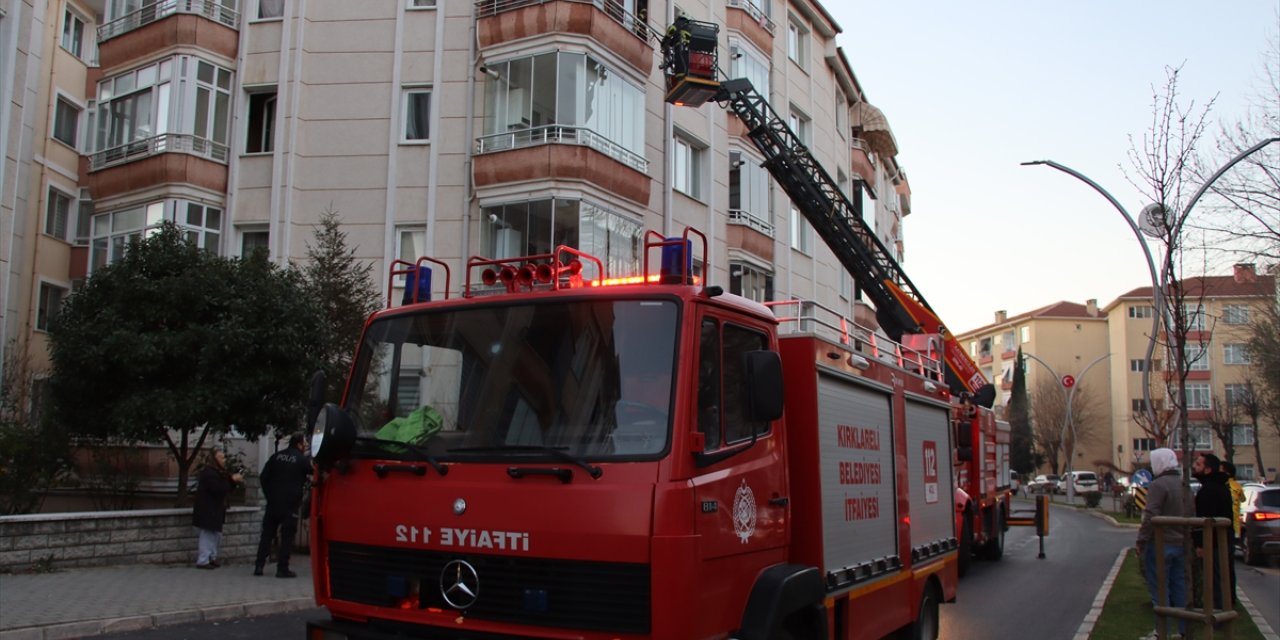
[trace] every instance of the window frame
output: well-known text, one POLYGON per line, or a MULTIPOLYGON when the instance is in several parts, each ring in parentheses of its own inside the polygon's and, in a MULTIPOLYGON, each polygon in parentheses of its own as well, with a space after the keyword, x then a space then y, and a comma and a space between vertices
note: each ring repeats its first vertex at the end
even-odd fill
POLYGON ((1222 310, 1221 318, 1226 325, 1236 326, 1249 324, 1250 320, 1251 312, 1250 306, 1246 304, 1224 304, 1222 310))
MULTIPOLYGON (((738 446, 755 438, 763 438, 772 434, 772 421, 764 420, 755 429, 747 428, 744 433, 733 433, 729 429, 747 424, 742 413, 745 404, 731 392, 731 365, 741 368, 744 358, 736 356, 749 350, 736 351, 726 356, 726 351, 733 346, 727 336, 730 331, 740 334, 744 342, 753 336, 759 339, 759 349, 769 349, 769 335, 758 328, 728 320, 713 314, 705 314, 700 318, 697 350, 699 363, 696 394, 697 420, 696 427, 698 432, 704 434, 704 451, 709 453, 738 446), (708 401, 714 401, 716 434, 714 439, 710 436, 708 420, 708 401), (709 324, 715 327, 714 341, 708 339, 707 328, 709 324), (713 369, 705 365, 705 361, 711 359, 719 366, 713 369), (714 347, 714 356, 707 351, 714 347)), ((745 371, 738 371, 738 375, 745 375, 745 371)))
POLYGON ((808 59, 809 41, 810 30, 793 15, 788 18, 788 31, 786 47, 787 57, 801 69, 807 72, 808 68, 807 63, 808 59))
POLYGON ((88 49, 87 41, 85 35, 90 21, 70 6, 65 6, 59 41, 60 48, 83 61, 87 60, 85 54, 88 49), (79 34, 68 33, 68 25, 73 19, 79 26, 79 34), (74 38, 73 47, 68 47, 68 37, 74 38))
POLYGON ((58 92, 55 97, 53 108, 53 116, 50 128, 49 136, 55 140, 75 150, 79 151, 78 143, 80 138, 81 118, 84 112, 84 106, 76 103, 70 97, 58 92), (65 113, 64 108, 71 111, 70 141, 60 137, 65 122, 64 117, 65 113))
POLYGON ((265 234, 266 238, 266 243, 261 245, 266 251, 269 258, 271 249, 270 244, 270 225, 265 223, 260 224, 250 224, 234 225, 237 238, 236 244, 239 257, 243 258, 247 258, 250 254, 245 251, 246 247, 246 239, 250 236, 256 236, 260 234, 265 234))
POLYGON ((406 10, 433 10, 437 8, 437 0, 407 0, 406 10))
POLYGON ((1127 314, 1129 319, 1149 319, 1153 317, 1154 309, 1151 305, 1133 305, 1128 307, 1128 311, 1127 314))
POLYGON ((672 178, 671 189, 700 202, 705 199, 705 170, 707 146, 695 137, 681 130, 676 130, 673 136, 673 144, 671 166, 672 178))
POLYGON ((1223 365, 1249 365, 1253 363, 1246 343, 1223 343, 1223 365))
POLYGON ((51 323, 55 321, 61 308, 71 291, 70 287, 63 284, 41 278, 37 288, 37 298, 34 323, 34 330, 41 333, 47 333, 50 329, 51 323), (47 296, 58 293, 56 309, 49 309, 51 299, 47 296))
MULTIPOLYGON (((413 264, 420 257, 427 254, 426 240, 427 236, 427 224, 412 223, 410 224, 395 224, 394 229, 394 255, 396 259, 403 260, 413 264), (421 250, 417 255, 405 256, 403 252, 405 248, 404 239, 406 233, 410 235, 415 245, 420 246, 421 250)), ((394 287, 404 287, 406 282, 407 274, 397 274, 395 278, 394 287)))
POLYGON ((44 223, 41 229, 44 235, 66 242, 71 242, 70 234, 73 230, 73 220, 77 213, 74 209, 78 204, 78 198, 69 194, 58 186, 49 183, 46 192, 46 198, 44 216, 44 223), (66 211, 58 212, 54 211, 55 203, 55 195, 58 201, 66 200, 66 211), (60 221, 54 218, 55 214, 62 217, 60 221), (58 228, 59 221, 61 225, 61 234, 58 228))
POLYGON ((431 134, 432 104, 433 90, 432 85, 403 85, 401 95, 401 111, 400 144, 408 145, 431 144, 431 134), (409 130, 410 123, 414 121, 410 116, 415 104, 414 97, 426 94, 426 112, 424 122, 426 130, 421 137, 413 137, 409 130))
POLYGON ((813 243, 814 229, 807 219, 793 203, 790 208, 790 217, 789 224, 791 249, 799 252, 807 256, 812 256, 814 249, 813 243))
POLYGON ((283 20, 286 0, 257 0, 257 9, 254 13, 255 17, 250 20, 251 22, 262 21, 270 21, 283 20), (264 9, 267 2, 279 2, 279 13, 271 15, 264 15, 264 9))
POLYGON ((278 115, 279 94, 277 85, 259 87, 245 88, 245 117, 246 121, 243 154, 248 155, 269 154, 274 153, 274 140, 278 115), (257 131, 256 144, 250 145, 250 136, 257 131))

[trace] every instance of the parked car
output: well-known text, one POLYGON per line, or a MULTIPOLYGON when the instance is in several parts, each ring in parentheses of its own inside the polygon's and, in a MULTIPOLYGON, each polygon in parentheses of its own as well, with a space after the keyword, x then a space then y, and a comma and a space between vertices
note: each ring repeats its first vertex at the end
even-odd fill
POLYGON ((1098 478, 1095 472, 1089 471, 1071 471, 1066 473, 1063 477, 1059 487, 1059 493, 1065 493, 1069 486, 1073 486, 1075 492, 1079 493, 1099 490, 1098 478))
POLYGON ((1245 499, 1241 506, 1242 534, 1240 542, 1244 561, 1250 565, 1262 564, 1264 557, 1280 555, 1280 487, 1249 487, 1245 493, 1245 499))
POLYGON ((1009 482, 1011 491, 1015 494, 1018 493, 1021 486, 1021 479, 1017 471, 1011 470, 1009 472, 1009 482))
POLYGON ((1054 474, 1042 474, 1035 477, 1027 486, 1028 493, 1051 493, 1056 492, 1060 481, 1059 475, 1054 474))

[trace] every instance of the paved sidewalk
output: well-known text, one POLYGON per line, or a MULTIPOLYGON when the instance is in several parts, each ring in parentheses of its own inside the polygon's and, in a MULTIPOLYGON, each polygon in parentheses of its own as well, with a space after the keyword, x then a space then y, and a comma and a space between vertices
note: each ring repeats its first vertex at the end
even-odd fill
POLYGON ((45 574, 0 574, 0 640, 58 640, 202 621, 223 620, 315 608, 309 558, 301 555, 293 567, 299 577, 291 579, 275 579, 272 565, 263 577, 255 577, 249 564, 229 565, 210 571, 187 566, 151 565, 64 570, 45 574))

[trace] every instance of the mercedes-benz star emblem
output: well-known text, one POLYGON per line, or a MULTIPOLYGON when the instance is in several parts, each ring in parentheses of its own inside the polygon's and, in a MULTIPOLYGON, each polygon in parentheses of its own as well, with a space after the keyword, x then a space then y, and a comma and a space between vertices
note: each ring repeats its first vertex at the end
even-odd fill
POLYGON ((441 573, 440 580, 440 587, 442 596, 449 605, 457 609, 465 609, 471 606, 477 601, 479 593, 479 581, 476 569, 466 561, 460 560, 453 560, 446 564, 441 573))

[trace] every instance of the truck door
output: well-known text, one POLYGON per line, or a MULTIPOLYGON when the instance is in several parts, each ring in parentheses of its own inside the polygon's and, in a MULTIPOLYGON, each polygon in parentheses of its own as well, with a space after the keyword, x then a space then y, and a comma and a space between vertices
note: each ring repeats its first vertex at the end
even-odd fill
MULTIPOLYGON (((730 449, 740 449, 739 453, 697 469, 694 479, 699 510, 696 527, 701 540, 701 556, 707 560, 762 552, 786 546, 788 499, 781 433, 775 433, 769 421, 748 421, 745 388, 744 353, 769 348, 768 334, 762 329, 749 327, 708 314, 701 319, 698 352, 699 359, 696 426, 705 439, 705 452, 710 454, 730 449)), ((753 562, 741 562, 737 564, 754 579, 753 562)))

